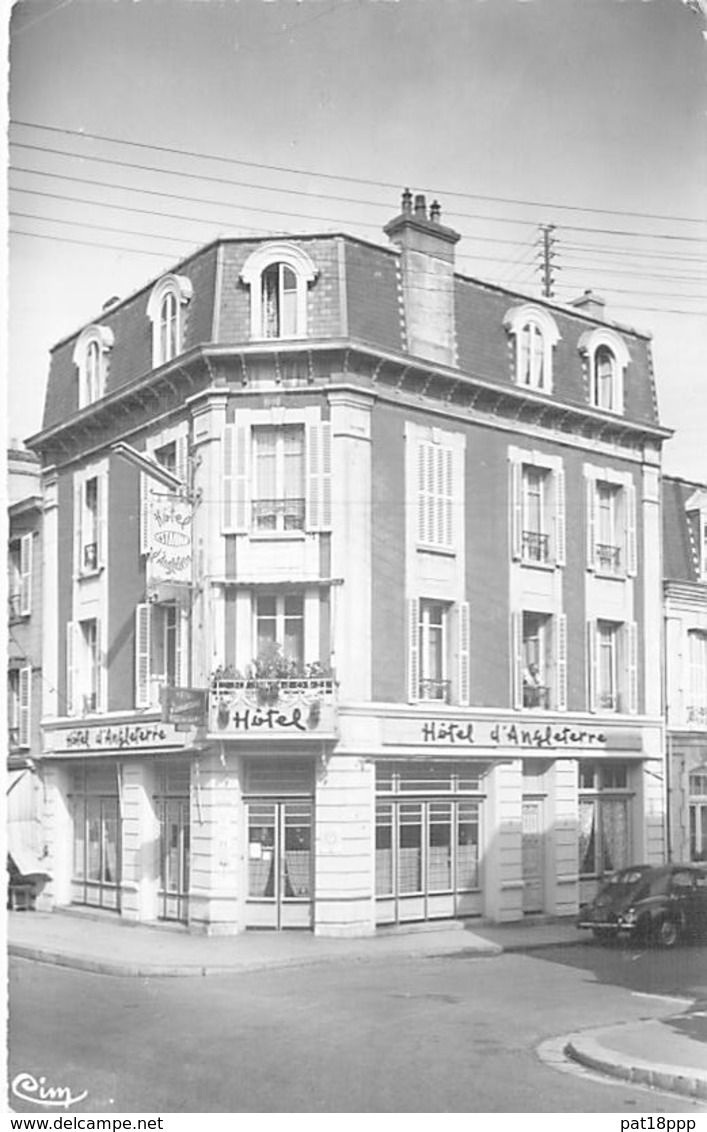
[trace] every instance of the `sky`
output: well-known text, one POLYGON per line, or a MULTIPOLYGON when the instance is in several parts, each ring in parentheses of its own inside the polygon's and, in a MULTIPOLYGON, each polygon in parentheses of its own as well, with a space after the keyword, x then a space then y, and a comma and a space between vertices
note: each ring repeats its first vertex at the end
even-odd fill
POLYGON ((607 317, 651 333, 662 422, 677 432, 665 449, 665 470, 688 479, 707 480, 707 55, 707 20, 696 0, 297 0, 18 0, 9 17, 9 277, 8 436, 24 438, 40 429, 50 347, 96 317, 109 296, 127 296, 217 235, 344 231, 386 245, 382 226, 398 212, 402 187, 439 198, 443 221, 463 234, 457 250, 457 270, 537 296, 542 285, 537 258, 540 225, 554 224, 554 298, 566 303, 590 286, 607 299, 607 317))

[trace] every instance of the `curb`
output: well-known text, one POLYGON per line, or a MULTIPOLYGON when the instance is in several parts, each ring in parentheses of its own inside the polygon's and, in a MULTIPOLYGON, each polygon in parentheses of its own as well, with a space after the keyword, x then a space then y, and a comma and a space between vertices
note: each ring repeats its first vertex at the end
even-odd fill
POLYGON ((682 1067, 650 1062, 634 1057, 623 1055, 617 1051, 609 1051, 601 1044, 596 1035, 606 1034, 621 1027, 613 1027, 593 1032, 594 1036, 583 1034, 568 1035, 563 1051, 566 1056, 584 1066, 631 1083, 645 1085, 692 1099, 707 1099, 707 1072, 703 1073, 682 1067))

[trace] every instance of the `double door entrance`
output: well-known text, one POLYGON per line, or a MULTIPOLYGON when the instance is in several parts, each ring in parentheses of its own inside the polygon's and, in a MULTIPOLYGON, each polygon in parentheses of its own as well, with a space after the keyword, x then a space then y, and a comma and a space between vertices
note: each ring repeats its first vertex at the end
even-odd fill
POLYGON ((252 799, 247 802, 248 838, 248 889, 246 911, 246 926, 279 930, 289 928, 309 929, 312 925, 313 876, 313 805, 310 799, 252 799))

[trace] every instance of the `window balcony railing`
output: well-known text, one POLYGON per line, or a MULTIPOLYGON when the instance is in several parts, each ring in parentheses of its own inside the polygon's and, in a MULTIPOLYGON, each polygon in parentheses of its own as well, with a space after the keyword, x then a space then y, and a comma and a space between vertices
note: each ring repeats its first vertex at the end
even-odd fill
POLYGON ((82 564, 83 571, 95 571, 98 567, 98 546, 97 542, 85 543, 83 547, 82 564))
POLYGON ((621 569, 621 556, 620 547, 607 544, 595 544, 595 552, 597 569, 604 572, 611 573, 619 573, 621 569))
POLYGON ((421 701, 431 701, 449 703, 451 696, 451 684, 450 680, 423 679, 419 683, 419 697, 421 701))
POLYGON ((304 529, 305 521, 305 498, 300 498, 261 499, 253 501, 252 510, 252 528, 257 531, 295 531, 304 529))
POLYGON ((535 708, 548 709, 550 706, 550 690, 548 686, 531 684, 525 684, 523 687, 523 708, 535 708))
POLYGON ((524 560, 535 562, 547 562, 549 559, 549 535, 540 532, 523 530, 522 535, 522 556, 524 560))

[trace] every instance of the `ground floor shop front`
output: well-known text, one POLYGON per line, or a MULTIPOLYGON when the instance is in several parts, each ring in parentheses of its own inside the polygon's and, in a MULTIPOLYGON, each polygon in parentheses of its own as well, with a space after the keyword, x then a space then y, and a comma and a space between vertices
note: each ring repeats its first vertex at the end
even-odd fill
POLYGON ((444 743, 422 750, 390 744, 372 750, 220 740, 194 747, 144 744, 130 750, 58 749, 43 759, 44 830, 52 877, 42 897, 44 906, 82 905, 143 922, 175 922, 201 932, 228 934, 248 929, 302 929, 330 935, 362 935, 384 925, 467 917, 509 922, 533 913, 571 917, 607 873, 632 862, 658 863, 665 858, 662 761, 634 743, 596 749, 518 750, 510 747, 452 750, 444 743))

